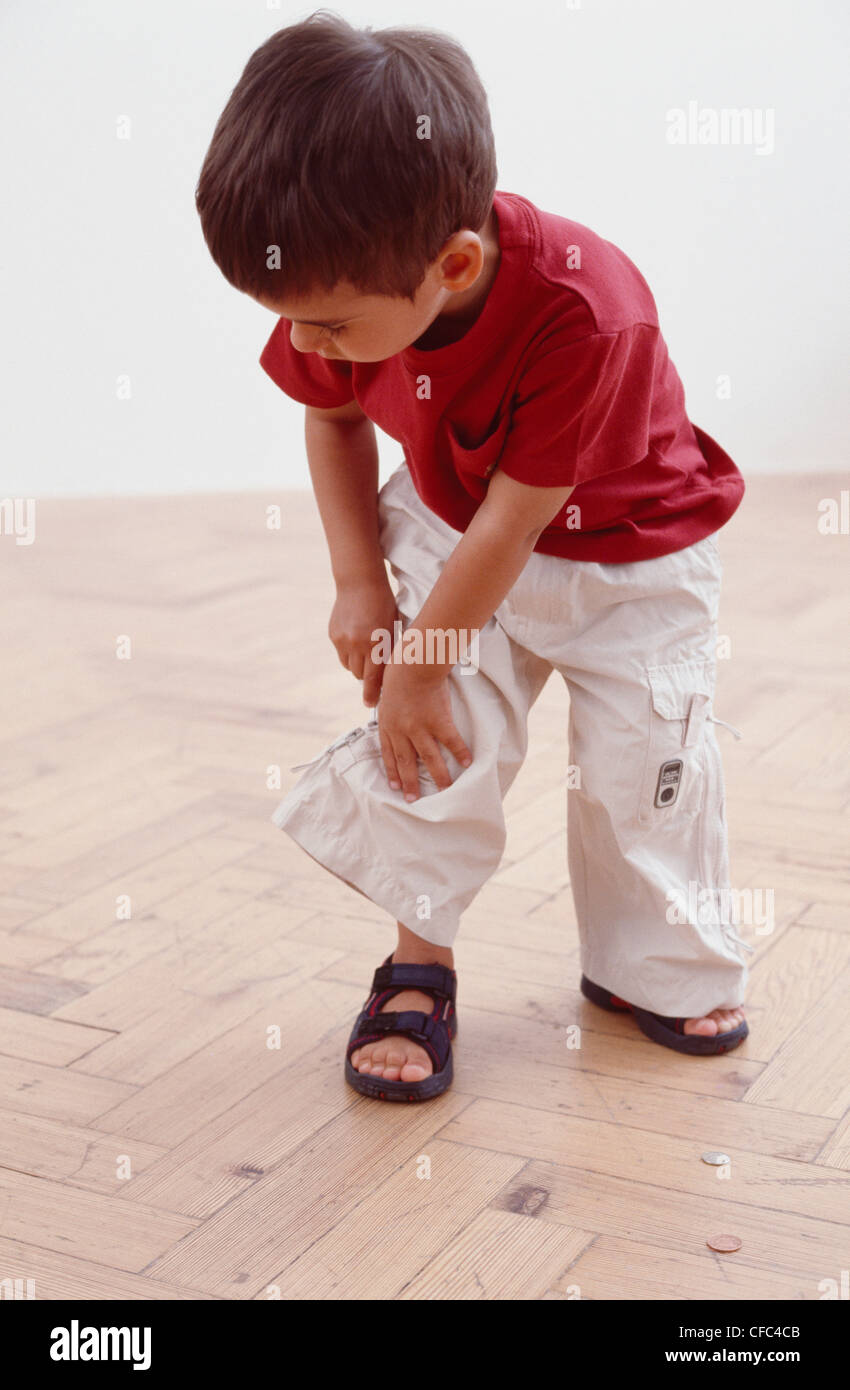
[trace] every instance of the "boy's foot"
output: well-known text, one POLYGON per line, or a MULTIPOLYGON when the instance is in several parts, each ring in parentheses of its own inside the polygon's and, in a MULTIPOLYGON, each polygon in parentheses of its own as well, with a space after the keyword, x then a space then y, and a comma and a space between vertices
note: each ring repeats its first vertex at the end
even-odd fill
MULTIPOLYGON (((365 1045, 351 1054, 351 1064, 357 1072, 385 1079, 412 1082, 422 1081, 433 1073, 432 1061, 426 1050, 412 1039, 402 1035, 389 1034, 379 1040, 365 1045)), ((390 1000, 379 1012, 417 1010, 430 1015, 434 1008, 434 998, 418 990, 404 990, 390 1000)), ((400 963, 395 955, 392 963, 400 963)))
POLYGON ((655 1042, 680 1052, 704 1056, 722 1054, 740 1045, 749 1034, 743 1006, 715 1009, 702 1016, 690 1018, 664 1016, 636 1006, 595 983, 582 973, 580 984, 581 993, 598 1007, 619 1012, 630 1011, 640 1029, 655 1042))
POLYGON ((717 1009, 700 1018, 691 1018, 686 1020, 684 1026, 684 1034, 710 1037, 715 1036, 719 1033, 729 1032, 735 1029, 743 1022, 745 1015, 743 1005, 733 1009, 717 1009))
POLYGON ((388 956, 374 972, 369 996, 356 1018, 346 1046, 345 1081, 358 1093, 384 1101, 416 1102, 436 1098, 446 1091, 453 1081, 452 1042, 457 1034, 456 992, 457 982, 451 948, 433 946, 399 924, 400 943, 394 955, 388 956))

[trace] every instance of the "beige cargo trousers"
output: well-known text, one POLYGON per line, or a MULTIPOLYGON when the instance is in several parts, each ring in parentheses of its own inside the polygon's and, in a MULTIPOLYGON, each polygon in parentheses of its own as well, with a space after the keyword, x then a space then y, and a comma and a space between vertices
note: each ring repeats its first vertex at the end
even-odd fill
MULTIPOLYGON (((477 655, 468 666, 458 662, 448 676, 454 722, 474 756, 466 770, 443 749, 453 785, 441 791, 420 762, 420 799, 410 803, 389 787, 381 756, 377 716, 342 736, 312 759, 271 819, 321 864, 429 942, 445 947, 453 944, 463 912, 499 865, 507 838, 502 802, 527 753, 527 714, 554 668, 564 677, 570 698, 566 849, 580 937, 581 969, 591 980, 638 1006, 666 1016, 692 1017, 743 1003, 747 972, 742 943, 726 906, 730 900, 722 765, 713 726, 717 611, 721 570, 716 540, 711 536, 677 553, 624 565, 578 562, 536 552, 479 636, 477 655)), ((461 535, 421 503, 403 462, 379 491, 380 542, 398 586, 397 603, 404 627, 417 615, 461 535)))

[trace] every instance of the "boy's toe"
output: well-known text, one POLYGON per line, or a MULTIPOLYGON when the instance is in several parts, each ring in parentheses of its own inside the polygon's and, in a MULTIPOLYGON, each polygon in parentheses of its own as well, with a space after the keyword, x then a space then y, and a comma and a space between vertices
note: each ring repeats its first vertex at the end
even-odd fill
POLYGON ((741 1025, 743 1018, 743 1011, 740 1009, 725 1009, 721 1011, 722 1019, 719 1023, 719 1027, 720 1031, 725 1032, 732 1031, 741 1025))
POLYGON ((687 1034, 702 1036, 715 1036, 718 1030, 716 1021, 708 1017, 701 1017, 703 1018, 690 1019, 685 1022, 684 1032, 687 1034))
POLYGON ((720 1023, 717 1010, 707 1015, 687 1020, 684 1027, 685 1034, 707 1037, 714 1037, 720 1030, 720 1023))
POLYGON ((392 1038, 361 1051, 367 1055, 362 1056, 359 1064, 352 1063, 361 1074, 367 1074, 389 1081, 419 1082, 430 1075, 432 1070, 430 1066, 425 1064, 420 1048, 413 1044, 406 1046, 404 1037, 392 1038))
POLYGON ((418 1063, 413 1062, 409 1062, 402 1067, 400 1073, 400 1079, 405 1082, 418 1082, 424 1080, 427 1076, 431 1074, 429 1069, 418 1063))
POLYGON ((744 1014, 743 1008, 731 1009, 720 1008, 712 1011, 703 1017, 690 1019, 686 1021, 684 1029, 685 1034, 709 1037, 715 1036, 719 1033, 725 1033, 733 1031, 743 1022, 744 1014))

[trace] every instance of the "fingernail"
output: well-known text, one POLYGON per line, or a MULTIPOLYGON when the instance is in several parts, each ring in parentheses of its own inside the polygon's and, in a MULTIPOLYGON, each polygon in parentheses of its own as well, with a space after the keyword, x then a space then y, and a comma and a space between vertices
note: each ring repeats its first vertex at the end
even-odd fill
POLYGON ((406 801, 411 802, 417 799, 414 793, 406 792, 405 797, 406 801))
POLYGON ((392 789, 399 790, 401 785, 398 781, 390 780, 389 784, 392 789))
POLYGON ((471 765, 472 759, 467 757, 461 760, 461 766, 467 767, 471 765))

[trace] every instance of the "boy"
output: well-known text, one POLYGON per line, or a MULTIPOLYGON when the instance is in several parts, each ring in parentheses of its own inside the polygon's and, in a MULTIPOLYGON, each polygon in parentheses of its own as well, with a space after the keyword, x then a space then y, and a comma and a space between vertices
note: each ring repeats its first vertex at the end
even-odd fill
POLYGON ((358 30, 320 11, 271 37, 251 58, 217 125, 200 177, 197 204, 209 250, 229 281, 280 317, 259 360, 278 387, 306 406, 306 448, 337 589, 328 635, 378 716, 318 754, 273 817, 310 855, 397 919, 398 945, 378 969, 345 1053, 345 1078, 363 1094, 387 1100, 430 1099, 451 1084, 456 986, 452 946, 462 912, 500 863, 505 840, 502 800, 525 756, 527 713, 554 668, 570 692, 570 761, 580 772, 568 802, 568 859, 580 934, 583 993, 601 1007, 630 1010, 647 1036, 679 1052, 723 1053, 745 1039, 743 943, 721 910, 728 873, 722 775, 712 715, 720 564, 714 534, 740 505, 744 482, 728 454, 687 419, 681 383, 667 354, 649 287, 627 256, 586 228, 499 189, 486 96, 468 57, 455 41, 427 30, 358 30), (379 491, 374 422, 404 446, 405 460, 379 491), (381 632, 396 636, 389 664, 375 645, 381 632))

